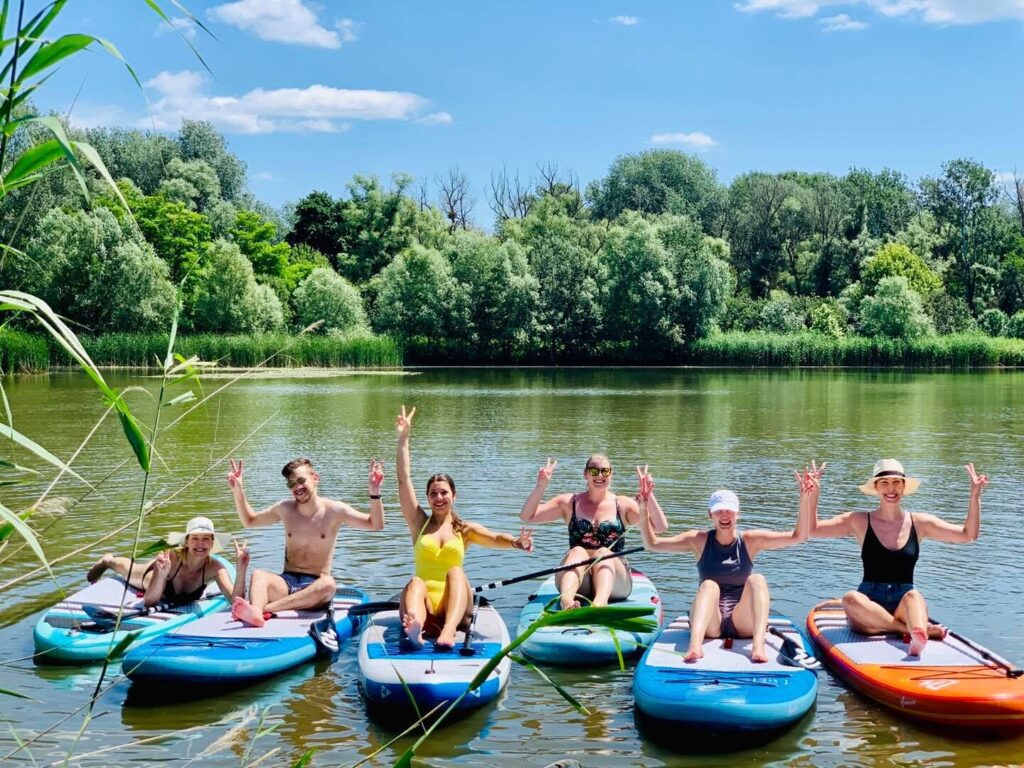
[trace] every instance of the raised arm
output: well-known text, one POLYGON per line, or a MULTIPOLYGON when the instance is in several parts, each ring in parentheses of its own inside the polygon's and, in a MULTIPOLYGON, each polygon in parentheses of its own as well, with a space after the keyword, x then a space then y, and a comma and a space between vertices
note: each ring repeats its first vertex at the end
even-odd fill
POLYGON ((280 502, 260 512, 254 511, 246 497, 243 485, 243 460, 230 460, 230 470, 227 476, 227 480, 232 492, 237 513, 242 524, 246 528, 266 526, 280 521, 282 504, 280 502))
POLYGON ((660 537, 656 534, 652 521, 652 510, 657 509, 656 515, 660 515, 664 520, 664 515, 652 491, 647 498, 641 497, 638 503, 641 515, 640 527, 645 549, 655 552, 689 551, 697 555, 703 548, 703 543, 706 533, 702 531, 692 530, 681 533, 674 536, 660 537))
POLYGON ((464 540, 468 543, 478 544, 490 548, 503 548, 516 549, 526 552, 532 552, 533 548, 532 541, 532 529, 523 526, 518 537, 510 534, 491 531, 484 526, 476 523, 464 523, 463 528, 464 540))
POLYGON ((565 519, 569 511, 569 504, 572 494, 562 494, 551 499, 546 502, 542 502, 543 497, 554 470, 558 462, 548 458, 546 465, 538 470, 536 484, 523 506, 520 513, 520 518, 523 522, 533 524, 553 522, 565 519))
POLYGON ((668 529, 668 522, 665 514, 657 500, 653 495, 655 485, 653 477, 650 473, 647 464, 642 468, 637 466, 638 484, 638 490, 636 498, 641 523, 643 523, 643 515, 640 511, 639 504, 642 500, 647 500, 647 511, 654 533, 665 533, 668 529))
POLYGON ((779 549, 805 542, 809 537, 812 517, 814 516, 817 503, 821 477, 825 467, 824 462, 820 468, 813 462, 811 468, 805 468, 804 473, 794 472, 799 493, 798 517, 793 529, 788 532, 780 532, 765 530, 752 530, 747 532, 744 537, 750 556, 754 559, 759 551, 779 549))
POLYGON ((965 466, 970 478, 971 486, 966 520, 962 526, 957 526, 930 514, 915 514, 914 518, 920 536, 950 543, 962 543, 975 541, 980 533, 981 495, 988 482, 987 475, 976 473, 974 466, 971 462, 965 466))
POLYGON ((362 530, 377 531, 383 530, 385 523, 384 509, 381 494, 381 488, 384 478, 384 466, 382 462, 371 458, 368 481, 369 513, 364 513, 346 504, 339 502, 339 510, 344 523, 354 528, 362 530))
POLYGON ((407 413, 404 404, 396 419, 397 445, 396 476, 398 487, 400 508, 414 542, 425 525, 427 520, 426 514, 419 506, 411 476, 410 446, 411 424, 416 410, 415 406, 407 413))
POLYGON ((224 596, 231 602, 236 597, 245 597, 245 590, 247 569, 250 561, 250 556, 247 544, 234 538, 233 543, 235 548, 236 564, 236 573, 234 582, 231 581, 228 571, 223 565, 219 565, 216 575, 216 580, 224 596))

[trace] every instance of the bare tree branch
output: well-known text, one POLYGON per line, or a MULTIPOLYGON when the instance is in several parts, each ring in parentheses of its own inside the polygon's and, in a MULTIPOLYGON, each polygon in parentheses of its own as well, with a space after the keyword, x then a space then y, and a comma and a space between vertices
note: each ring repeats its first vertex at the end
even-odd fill
POLYGON ((449 223, 449 231, 453 232, 457 229, 469 229, 470 215, 475 204, 475 199, 472 195, 468 179, 457 167, 449 169, 447 177, 437 177, 436 182, 439 188, 439 202, 441 210, 449 223))

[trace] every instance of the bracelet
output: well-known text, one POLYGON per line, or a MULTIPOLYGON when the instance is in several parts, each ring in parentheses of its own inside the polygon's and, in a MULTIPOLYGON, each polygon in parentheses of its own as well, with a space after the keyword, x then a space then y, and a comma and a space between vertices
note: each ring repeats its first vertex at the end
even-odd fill
POLYGON ((369 498, 372 500, 379 500, 382 498, 380 494, 369 494, 369 498))

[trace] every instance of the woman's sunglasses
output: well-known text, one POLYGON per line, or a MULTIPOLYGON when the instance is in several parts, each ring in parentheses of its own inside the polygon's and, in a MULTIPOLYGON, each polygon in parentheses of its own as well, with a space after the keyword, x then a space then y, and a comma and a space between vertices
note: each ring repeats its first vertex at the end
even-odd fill
POLYGON ((612 473, 612 467, 594 467, 592 466, 585 469, 585 473, 591 477, 596 477, 600 476, 605 477, 609 477, 612 473))

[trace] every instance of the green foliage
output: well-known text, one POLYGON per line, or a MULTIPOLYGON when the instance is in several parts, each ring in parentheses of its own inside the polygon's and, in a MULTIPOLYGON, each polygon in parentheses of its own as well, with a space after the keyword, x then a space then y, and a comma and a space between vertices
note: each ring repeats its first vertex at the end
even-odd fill
POLYGON ((1010 317, 1007 323, 1005 335, 1013 338, 1024 339, 1024 310, 1021 310, 1010 317))
POLYGON ((465 309, 462 290, 454 278, 448 261, 437 251, 414 244, 382 271, 373 321, 376 330, 402 339, 414 336, 435 336, 448 337, 462 326, 452 314, 465 309))
POLYGON ((228 151, 226 140, 209 122, 184 120, 178 135, 177 144, 181 158, 186 161, 203 161, 216 175, 221 197, 225 200, 232 201, 239 199, 245 191, 246 164, 228 151))
POLYGON ((950 296, 947 292, 940 292, 930 298, 927 309, 938 334, 958 334, 969 333, 977 329, 976 323, 964 298, 950 296))
POLYGON ((302 326, 307 326, 320 321, 324 322, 321 328, 324 332, 332 330, 345 332, 367 328, 367 321, 361 298, 357 289, 344 279, 328 268, 315 268, 300 284, 293 295, 297 318, 302 326))
POLYGON ((978 327, 985 333, 990 336, 999 337, 1006 335, 1009 319, 1005 312, 997 308, 991 308, 982 312, 978 319, 978 327))
POLYGON ((48 368, 50 351, 45 338, 27 333, 6 328, 0 327, 0 374, 19 373, 28 373, 44 371, 48 368))
POLYGON ((832 338, 844 338, 846 334, 846 313, 841 304, 835 300, 829 299, 818 302, 811 312, 811 330, 832 338))
POLYGON ((723 239, 704 236, 694 221, 684 216, 661 216, 656 223, 657 235, 666 252, 669 270, 675 282, 675 292, 669 305, 670 317, 684 341, 703 337, 713 330, 723 310, 726 298, 731 295, 735 287, 735 278, 728 264, 729 246, 723 239))
POLYGON ((865 292, 869 294, 874 293, 879 283, 884 277, 901 276, 906 279, 910 287, 926 300, 931 296, 942 289, 942 284, 940 279, 917 254, 913 253, 907 246, 899 243, 890 243, 883 246, 870 257, 863 262, 861 268, 861 279, 865 292))
POLYGON ((533 312, 538 299, 538 283, 530 270, 524 248, 511 239, 500 244, 496 239, 471 231, 458 231, 446 241, 442 250, 469 306, 468 324, 462 331, 462 337, 475 359, 496 362, 513 362, 527 354, 534 339, 535 327, 533 312))
POLYGON ((179 202, 170 201, 160 195, 152 195, 131 202, 139 228, 156 253, 170 265, 172 282, 178 283, 196 268, 202 255, 206 250, 211 240, 211 231, 208 219, 200 213, 189 210, 187 206, 179 202))
POLYGON ((847 201, 846 224, 849 238, 861 232, 873 238, 884 238, 905 229, 917 210, 916 197, 904 174, 890 169, 875 173, 865 169, 852 169, 841 181, 843 194, 847 201))
POLYGON ((204 270, 195 291, 192 319, 195 330, 225 333, 262 333, 281 329, 284 325, 283 309, 280 301, 269 286, 257 284, 252 266, 235 244, 224 241, 216 241, 209 246, 204 258, 204 270))
POLYGON ((277 241, 277 231, 275 223, 266 219, 256 212, 245 210, 237 211, 234 225, 230 231, 230 237, 238 246, 241 251, 250 261, 256 273, 265 275, 282 276, 288 265, 290 249, 288 245, 277 241))
POLYGON ((932 334, 934 330, 930 319, 925 312, 921 298, 910 286, 906 278, 901 276, 883 277, 879 282, 876 292, 862 301, 860 311, 860 329, 865 335, 912 339, 932 334))
POLYGON ((172 160, 180 158, 180 149, 174 140, 162 134, 112 127, 89 128, 85 133, 87 141, 94 146, 105 162, 114 179, 130 179, 145 196, 155 194, 166 173, 165 169, 172 160))
POLYGON ((169 200, 184 203, 189 209, 204 212, 221 199, 220 182, 213 168, 203 160, 186 161, 175 157, 167 165, 165 171, 166 175, 157 192, 169 200))
POLYGON ((700 223, 705 233, 717 232, 726 194, 718 181, 714 170, 696 156, 669 149, 659 149, 621 156, 614 161, 605 178, 590 185, 586 192, 595 218, 613 220, 626 211, 635 211, 646 214, 688 214, 700 223))
POLYGON ((804 329, 804 316, 800 309, 791 296, 782 291, 772 291, 767 301, 763 303, 760 309, 758 328, 770 333, 794 333, 804 329))

